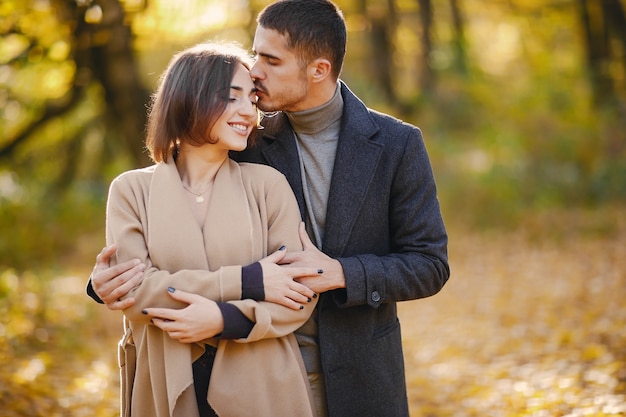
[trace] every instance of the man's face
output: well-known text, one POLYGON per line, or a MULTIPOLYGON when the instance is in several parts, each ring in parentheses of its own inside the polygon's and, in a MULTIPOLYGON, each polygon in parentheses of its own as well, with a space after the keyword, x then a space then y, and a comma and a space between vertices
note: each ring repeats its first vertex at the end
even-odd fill
POLYGON ((266 112, 275 111, 284 111, 293 112, 307 109, 308 82, 306 68, 302 68, 296 54, 287 47, 287 37, 274 30, 258 26, 254 37, 253 48, 257 59, 250 72, 251 77, 257 89, 258 103, 258 108, 266 112))

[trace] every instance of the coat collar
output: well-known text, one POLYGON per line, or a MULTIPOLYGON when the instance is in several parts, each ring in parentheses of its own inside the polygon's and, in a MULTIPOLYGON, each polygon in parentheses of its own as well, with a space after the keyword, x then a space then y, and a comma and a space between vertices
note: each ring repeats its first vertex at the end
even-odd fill
POLYGON ((184 203, 188 200, 174 162, 171 158, 167 162, 156 165, 150 188, 148 207, 148 245, 154 265, 161 269, 173 270, 188 269, 204 269, 215 270, 218 266, 242 263, 241 255, 244 250, 249 253, 250 262, 254 261, 251 232, 252 226, 240 166, 227 158, 220 168, 216 176, 208 205, 207 217, 202 228, 199 226, 189 205, 184 203), (236 248, 237 260, 233 259, 233 248, 236 248))
MULTIPOLYGON (((372 181, 383 147, 373 139, 379 129, 366 106, 344 83, 340 82, 344 105, 340 133, 330 189, 323 247, 324 251, 332 256, 341 256, 346 245, 356 217, 355 213, 364 204, 368 184, 372 181)), ((262 149, 263 155, 267 162, 286 176, 297 198, 302 218, 306 216, 298 154, 293 131, 285 114, 279 113, 265 120, 265 128, 263 132, 263 140, 271 143, 262 149)))

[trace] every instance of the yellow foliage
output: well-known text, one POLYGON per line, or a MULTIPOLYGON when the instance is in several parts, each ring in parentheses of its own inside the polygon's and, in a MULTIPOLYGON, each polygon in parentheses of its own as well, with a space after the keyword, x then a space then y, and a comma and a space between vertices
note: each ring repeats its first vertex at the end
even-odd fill
POLYGON ((482 233, 456 228, 450 231, 450 256, 452 276, 440 294, 428 299, 400 304, 411 417, 491 416, 626 416, 626 290, 626 220, 623 207, 594 212, 560 212, 534 217, 518 228, 507 233, 482 233), (594 227, 605 223, 611 224, 610 228, 594 227))
MULTIPOLYGON (((399 303, 411 417, 530 417, 621 416, 626 415, 626 304, 623 300, 626 287, 626 223, 622 208, 609 208, 594 212, 561 212, 535 216, 509 232, 476 232, 455 227, 449 230, 452 277, 441 293, 431 298, 399 303)), ((118 415, 118 375, 115 346, 121 332, 120 314, 93 303, 83 292, 88 270, 74 274, 0 272, 0 409, 5 417, 60 416, 113 417, 118 415)))

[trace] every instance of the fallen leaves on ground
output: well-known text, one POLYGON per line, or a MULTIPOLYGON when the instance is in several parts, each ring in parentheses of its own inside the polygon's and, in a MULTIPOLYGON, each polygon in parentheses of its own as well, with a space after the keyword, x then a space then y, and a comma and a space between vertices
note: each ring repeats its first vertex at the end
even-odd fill
MULTIPOLYGON (((451 279, 440 293, 431 298, 399 303, 411 417, 531 417, 626 416, 626 213, 624 209, 611 209, 598 213, 560 212, 551 216, 535 217, 509 231, 472 232, 450 227, 450 249, 451 279)), ((83 292, 88 271, 70 275, 47 272, 52 278, 34 274, 0 270, 0 411, 6 417, 66 416, 113 417, 118 415, 118 373, 116 361, 116 344, 121 332, 120 312, 110 312, 88 299, 83 292)))
POLYGON ((471 416, 508 417, 531 416, 535 417, 626 416, 626 212, 613 209, 599 223, 611 222, 611 228, 597 228, 598 219, 570 218, 549 217, 540 224, 542 234, 536 228, 513 230, 509 233, 450 233, 450 261, 452 272, 450 280, 439 294, 427 299, 401 303, 400 308, 411 417, 452 417, 471 416))

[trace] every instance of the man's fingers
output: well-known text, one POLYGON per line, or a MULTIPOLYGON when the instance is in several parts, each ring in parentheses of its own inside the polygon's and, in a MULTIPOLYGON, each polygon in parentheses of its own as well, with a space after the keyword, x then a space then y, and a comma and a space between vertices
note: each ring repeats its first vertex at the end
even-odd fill
POLYGON ((92 282, 94 289, 102 301, 108 304, 112 303, 125 296, 131 290, 140 284, 143 278, 144 266, 142 263, 129 270, 106 281, 101 281, 102 278, 94 276, 92 282), (102 284, 98 283, 105 282, 102 284))
POLYGON ((122 300, 115 301, 111 303, 106 304, 109 309, 112 310, 123 310, 130 307, 135 304, 135 299, 131 297, 126 299, 122 300))
POLYGON ((134 259, 112 267, 104 269, 95 269, 91 277, 92 285, 97 295, 106 303, 113 297, 118 298, 126 294, 132 287, 126 286, 125 291, 115 291, 119 286, 135 277, 139 273, 145 269, 145 265, 141 264, 138 260, 134 259))
POLYGON ((117 276, 125 273, 132 270, 132 269, 141 265, 139 259, 133 259, 127 261, 108 268, 106 271, 98 272, 98 274, 109 276, 109 280, 117 276))
POLYGON ((139 264, 138 266, 129 271, 126 272, 109 282, 101 288, 102 293, 109 291, 105 298, 101 297, 102 300, 106 302, 113 302, 127 295, 131 290, 139 285, 143 277, 144 270, 139 264))
POLYGON ((110 259, 113 254, 117 251, 117 247, 116 243, 111 245, 103 248, 96 258, 96 265, 103 264, 105 264, 107 268, 109 265, 110 259))
POLYGON ((309 267, 300 267, 284 265, 285 266, 281 266, 291 277, 293 279, 310 276, 318 276, 323 274, 323 270, 309 267))
POLYGON ((312 242, 309 237, 307 232, 306 231, 305 224, 304 222, 300 222, 299 227, 299 236, 304 250, 306 250, 314 248, 316 249, 316 247, 312 242))

